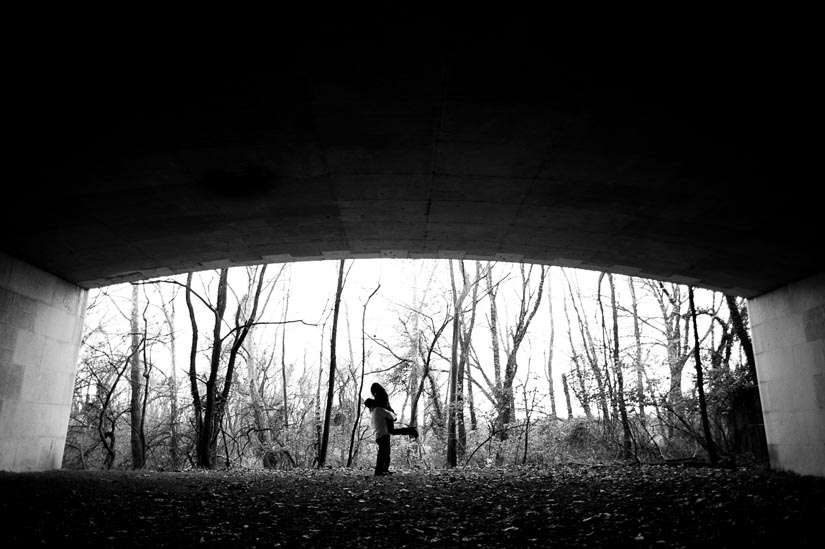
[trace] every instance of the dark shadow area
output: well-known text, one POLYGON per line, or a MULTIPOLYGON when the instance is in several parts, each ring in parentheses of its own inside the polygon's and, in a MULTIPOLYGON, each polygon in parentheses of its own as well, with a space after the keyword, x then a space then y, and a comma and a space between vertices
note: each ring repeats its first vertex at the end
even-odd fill
POLYGON ((813 547, 821 542, 817 534, 825 511, 825 479, 759 469, 716 469, 707 467, 559 465, 543 469, 476 469, 397 471, 392 477, 374 478, 370 470, 345 469, 276 471, 191 472, 92 472, 0 473, 0 515, 3 519, 3 548, 60 545, 66 547, 483 547, 813 547))

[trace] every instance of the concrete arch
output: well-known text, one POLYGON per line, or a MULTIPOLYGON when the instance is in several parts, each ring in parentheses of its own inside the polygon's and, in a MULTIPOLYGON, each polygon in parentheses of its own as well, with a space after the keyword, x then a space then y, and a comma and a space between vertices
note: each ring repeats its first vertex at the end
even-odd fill
POLYGON ((101 51, 98 43, 46 48, 24 63, 14 89, 20 119, 14 120, 21 171, 13 206, 0 219, 0 309, 3 313, 0 419, 0 468, 35 469, 59 466, 61 419, 42 425, 21 418, 47 405, 65 408, 65 379, 77 354, 85 289, 168 274, 232 265, 342 257, 479 257, 598 269, 690 284, 749 298, 761 378, 763 400, 775 466, 825 475, 824 395, 825 257, 821 252, 821 201, 814 197, 800 163, 785 163, 798 120, 805 108, 806 73, 794 70, 804 60, 773 55, 757 43, 744 54, 715 41, 676 43, 677 47, 577 48, 574 56, 545 40, 526 17, 459 25, 456 19, 376 18, 352 25, 320 20, 312 32, 278 36, 258 44, 258 55, 215 47, 175 50, 141 41, 101 51), (810 388, 805 404, 792 396, 798 387, 810 388))

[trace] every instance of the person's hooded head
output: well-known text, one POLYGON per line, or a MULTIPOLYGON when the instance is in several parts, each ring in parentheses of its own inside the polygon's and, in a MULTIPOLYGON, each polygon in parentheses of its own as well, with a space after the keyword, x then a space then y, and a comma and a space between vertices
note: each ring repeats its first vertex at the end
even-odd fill
POLYGON ((390 407, 388 394, 381 384, 377 383, 372 383, 370 390, 375 400, 376 404, 389 410, 392 411, 392 408, 390 407))

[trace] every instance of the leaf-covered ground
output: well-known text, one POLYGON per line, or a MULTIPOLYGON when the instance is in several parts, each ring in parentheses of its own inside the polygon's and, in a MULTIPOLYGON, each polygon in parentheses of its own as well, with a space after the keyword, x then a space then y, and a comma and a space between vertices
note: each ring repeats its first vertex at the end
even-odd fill
POLYGON ((825 507, 825 479, 770 471, 654 466, 561 466, 550 469, 469 469, 404 472, 376 479, 365 470, 194 472, 92 472, 0 473, 0 515, 4 524, 0 544, 3 548, 52 546, 123 547, 316 547, 388 549, 398 547, 594 547, 668 548, 687 547, 821 547, 825 507))

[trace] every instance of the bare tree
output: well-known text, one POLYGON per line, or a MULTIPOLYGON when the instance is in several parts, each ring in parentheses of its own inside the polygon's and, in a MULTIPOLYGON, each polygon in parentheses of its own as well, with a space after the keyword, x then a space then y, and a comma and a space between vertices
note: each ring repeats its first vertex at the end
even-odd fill
POLYGON ((744 304, 740 307, 735 297, 726 295, 725 298, 730 314, 730 318, 734 328, 734 332, 741 345, 746 357, 747 368, 753 385, 758 383, 753 347, 750 335, 747 328, 747 308, 744 304))
MULTIPOLYGON (((624 379, 620 357, 619 342, 618 315, 618 305, 616 299, 616 294, 614 280, 610 273, 601 273, 599 280, 599 288, 601 288, 601 281, 605 274, 607 276, 610 289, 611 297, 613 328, 613 357, 614 374, 616 377, 617 389, 616 394, 623 431, 623 450, 624 458, 628 459, 632 457, 632 436, 627 413, 624 391, 624 379)), ((598 295, 601 296, 600 290, 598 295)))
POLYGON ((548 348, 546 360, 546 374, 548 382, 548 386, 551 409, 551 413, 553 417, 557 417, 556 401, 555 397, 553 364, 555 331, 554 326, 553 304, 552 295, 551 271, 548 269, 547 274, 546 289, 548 306, 549 318, 548 348))
MULTIPOLYGON (((466 362, 466 353, 467 349, 462 338, 462 327, 464 302, 471 288, 472 284, 467 274, 462 260, 460 266, 462 285, 460 292, 458 292, 455 284, 454 261, 449 262, 453 304, 453 333, 452 337, 450 378, 448 402, 448 423, 447 462, 449 467, 456 467, 458 456, 463 456, 464 452, 460 439, 463 438, 463 443, 466 447, 466 436, 464 432, 463 409, 463 396, 464 366, 466 362)), ((472 331, 471 323, 467 328, 472 331)))
MULTIPOLYGON (((586 384, 584 374, 580 362, 580 356, 573 341, 573 332, 568 310, 567 306, 568 300, 564 300, 564 311, 566 320, 569 345, 570 345, 571 360, 573 364, 573 372, 578 383, 578 392, 574 386, 573 391, 580 403, 587 419, 592 419, 592 412, 590 406, 590 397, 589 390, 586 384)), ((569 395, 567 393, 569 417, 572 417, 572 411, 569 404, 569 395)), ((566 388, 570 389, 566 376, 564 378, 566 388)))
POLYGON ((579 330, 582 341, 582 347, 584 356, 589 364, 595 380, 598 392, 598 400, 604 422, 608 423, 611 417, 609 412, 607 394, 605 382, 598 361, 598 356, 595 344, 592 337, 587 316, 583 314, 584 307, 577 306, 576 297, 581 302, 582 297, 579 291, 574 292, 569 279, 565 272, 569 290, 570 300, 576 313, 579 330))
POLYGON ((226 334, 222 336, 222 328, 227 305, 228 269, 220 269, 217 291, 216 306, 207 305, 213 313, 212 343, 208 375, 204 384, 204 394, 202 399, 198 385, 199 381, 196 366, 198 332, 196 318, 192 301, 191 273, 187 278, 186 289, 186 299, 192 326, 193 339, 190 354, 190 389, 192 393, 197 437, 197 466, 209 469, 215 468, 218 438, 233 386, 235 366, 239 352, 251 328, 255 322, 266 269, 264 265, 260 270, 251 310, 247 318, 242 321, 243 311, 240 303, 235 315, 235 326, 226 334), (224 342, 229 336, 233 337, 226 357, 225 368, 220 368, 223 364, 224 342))
POLYGON ((289 405, 287 387, 287 382, 286 345, 286 327, 286 321, 290 302, 291 284, 291 276, 285 291, 282 320, 283 322, 283 330, 281 336, 282 349, 281 354, 282 395, 283 401, 283 422, 286 433, 289 434, 289 405))
MULTIPOLYGON (((365 330, 366 315, 367 307, 370 301, 380 288, 380 282, 363 304, 361 324, 361 364, 358 389, 357 394, 358 398, 362 394, 365 374, 366 357, 365 330)), ((354 454, 355 436, 360 424, 362 409, 359 402, 356 406, 356 418, 352 425, 347 462, 347 467, 351 467, 354 454)))
MULTIPOLYGON (((518 368, 518 353, 534 317, 541 303, 545 281, 546 266, 541 265, 537 290, 532 288, 531 281, 534 265, 525 268, 525 264, 519 264, 521 278, 520 290, 521 294, 518 303, 518 313, 515 323, 508 331, 505 350, 506 360, 504 371, 496 392, 498 397, 497 406, 496 430, 499 431, 499 439, 504 440, 509 437, 506 427, 513 419, 515 414, 513 385, 518 368)), ((492 320, 496 295, 491 290, 490 295, 492 320)), ((487 288, 491 287, 489 276, 487 288)))
POLYGON ((333 321, 331 330, 329 379, 323 427, 323 433, 318 458, 318 467, 321 468, 325 465, 329 436, 330 423, 331 413, 335 387, 337 331, 338 319, 340 308, 340 302, 343 289, 345 259, 339 261, 338 280, 335 296, 335 300, 333 312, 333 321))
MULTIPOLYGON (((662 332, 664 336, 670 377, 670 384, 666 402, 667 408, 666 420, 668 432, 668 438, 673 438, 676 434, 675 425, 682 421, 684 401, 681 385, 684 367, 694 351, 690 341, 691 325, 691 315, 689 305, 689 299, 685 300, 682 294, 682 286, 675 284, 671 284, 669 289, 661 282, 648 281, 647 286, 658 302, 662 320, 662 332), (688 308, 687 312, 682 310, 687 301, 688 308)), ((700 343, 706 339, 713 329, 709 327, 705 333, 694 339, 700 343)))
POLYGON ((144 383, 149 382, 144 377, 144 366, 142 358, 142 349, 144 342, 140 321, 139 298, 138 285, 132 284, 130 327, 131 339, 130 367, 131 395, 130 415, 131 435, 130 439, 132 463, 133 469, 140 469, 144 468, 146 455, 145 444, 145 435, 143 430, 144 406, 144 383))
POLYGON ((572 420, 573 416, 572 406, 571 402, 569 386, 566 374, 563 373, 561 376, 563 388, 563 392, 564 392, 567 410, 567 418, 572 420))
POLYGON ((644 370, 642 359, 642 347, 640 321, 638 309, 638 301, 636 296, 634 280, 633 277, 627 277, 631 298, 632 314, 634 329, 634 347, 635 351, 634 358, 634 367, 636 374, 636 396, 639 412, 639 420, 644 422, 645 414, 644 370))
MULTIPOLYGON (((256 292, 256 286, 263 282, 263 270, 266 266, 259 267, 247 267, 247 277, 248 285, 245 295, 240 299, 239 310, 243 316, 243 321, 249 324, 247 335, 245 339, 247 387, 249 393, 256 436, 259 446, 259 451, 265 464, 268 463, 269 455, 273 442, 272 432, 270 426, 270 421, 264 401, 262 383, 257 382, 260 376, 258 364, 257 348, 254 333, 256 326, 254 317, 256 313, 254 296, 256 292)), ((262 308, 263 311, 272 295, 275 286, 286 266, 282 265, 275 277, 268 283, 270 288, 262 308)))
POLYGON ((684 304, 681 294, 681 289, 679 285, 673 284, 669 291, 662 282, 655 283, 649 281, 647 285, 657 299, 662 317, 670 379, 670 388, 668 394, 669 404, 676 409, 683 398, 681 386, 683 367, 690 356, 689 333, 689 316, 681 311, 684 304))
POLYGON ((177 379, 177 337, 175 325, 175 301, 176 293, 167 301, 160 291, 158 286, 158 294, 160 298, 160 303, 169 336, 170 368, 167 378, 169 398, 169 454, 172 468, 177 469, 180 465, 179 447, 180 447, 178 428, 179 418, 178 386, 177 379))
POLYGON ((700 411, 705 441, 705 445, 711 465, 715 465, 717 461, 716 449, 711 435, 711 431, 708 416, 704 388, 703 372, 700 355, 700 345, 698 333, 697 316, 694 300, 694 291, 692 285, 687 288, 689 293, 690 313, 693 325, 694 341, 694 353, 696 373, 696 385, 698 393, 700 411))
POLYGON ((432 361, 436 346, 444 331, 452 320, 452 316, 448 312, 443 320, 438 326, 431 317, 427 317, 430 322, 430 328, 433 335, 425 344, 422 343, 419 348, 419 352, 422 360, 422 374, 417 388, 411 401, 411 426, 417 427, 418 409, 418 405, 421 394, 423 393, 427 382, 430 382, 430 393, 431 399, 434 409, 435 423, 438 425, 442 423, 442 414, 439 405, 438 392, 434 378, 432 374, 432 361))

